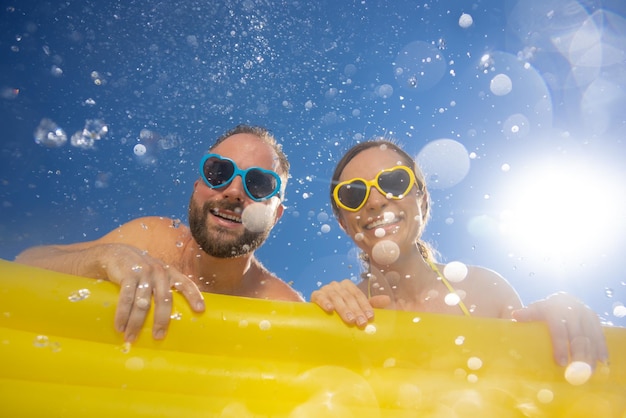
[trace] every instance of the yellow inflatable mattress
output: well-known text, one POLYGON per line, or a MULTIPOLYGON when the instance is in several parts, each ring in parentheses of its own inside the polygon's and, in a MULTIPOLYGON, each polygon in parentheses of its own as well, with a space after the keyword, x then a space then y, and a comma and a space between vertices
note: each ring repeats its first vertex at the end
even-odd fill
POLYGON ((547 327, 542 323, 518 323, 502 320, 378 310, 376 322, 364 330, 345 326, 336 315, 328 315, 312 304, 268 301, 206 294, 207 313, 194 315, 180 295, 175 295, 174 314, 166 340, 153 341, 149 325, 131 346, 112 328, 118 288, 112 283, 62 274, 0 260, 0 417, 8 417, 292 417, 581 417, 626 418, 626 328, 605 328, 611 357, 609 365, 600 365, 590 377, 582 370, 559 368, 553 360, 547 327))

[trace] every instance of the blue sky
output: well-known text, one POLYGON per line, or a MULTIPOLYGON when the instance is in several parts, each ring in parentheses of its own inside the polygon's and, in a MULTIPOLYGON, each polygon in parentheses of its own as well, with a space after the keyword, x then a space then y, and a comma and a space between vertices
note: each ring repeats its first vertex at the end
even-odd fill
POLYGON ((626 30, 625 7, 620 0, 582 2, 550 0, 449 2, 439 1, 256 2, 242 1, 207 4, 187 0, 175 3, 142 0, 126 2, 42 2, 36 6, 8 3, 0 12, 0 122, 3 132, 0 160, 0 258, 11 259, 25 247, 45 243, 66 243, 96 238, 133 217, 148 215, 174 216, 184 220, 198 161, 214 138, 240 122, 267 126, 283 144, 292 166, 284 217, 258 255, 265 265, 307 296, 321 283, 360 275, 354 246, 334 222, 328 199, 329 177, 341 154, 354 143, 380 135, 397 138, 424 167, 431 187, 434 213, 425 235, 447 261, 458 260, 491 268, 508 278, 526 303, 561 289, 576 294, 612 323, 625 324, 621 307, 626 301, 626 283, 621 252, 625 242, 624 157, 626 30), (68 141, 60 147, 34 141, 39 126, 63 129, 68 141), (133 151, 137 143, 146 147, 146 154, 138 157, 133 151), (89 141, 81 147, 71 137, 89 141))

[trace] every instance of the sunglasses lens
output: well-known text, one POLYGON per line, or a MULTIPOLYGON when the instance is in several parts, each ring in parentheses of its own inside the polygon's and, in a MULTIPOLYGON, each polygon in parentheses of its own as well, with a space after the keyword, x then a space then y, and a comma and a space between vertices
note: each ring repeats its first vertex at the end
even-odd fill
POLYGON ((245 181, 247 189, 252 196, 257 199, 263 199, 273 194, 278 189, 278 179, 269 173, 257 169, 251 168, 245 176, 245 181))
POLYGON ((391 171, 381 173, 378 179, 378 184, 381 189, 395 197, 403 196, 408 190, 411 180, 410 175, 405 171, 400 169, 396 169, 391 171))
POLYGON ((367 193, 367 186, 363 181, 359 180, 355 180, 347 184, 342 185, 339 189, 337 195, 340 202, 348 208, 355 209, 360 206, 363 202, 367 193))
POLYGON ((234 173, 234 165, 229 161, 220 159, 216 157, 211 157, 205 161, 203 169, 206 180, 212 187, 219 187, 230 181, 234 173))

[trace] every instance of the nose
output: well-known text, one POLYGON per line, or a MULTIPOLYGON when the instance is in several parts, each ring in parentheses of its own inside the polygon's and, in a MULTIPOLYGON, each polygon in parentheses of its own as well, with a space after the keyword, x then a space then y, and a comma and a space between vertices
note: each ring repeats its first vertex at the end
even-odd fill
POLYGON ((234 179, 227 185, 223 191, 223 195, 225 199, 230 199, 240 201, 244 201, 246 194, 245 189, 243 183, 243 179, 240 175, 236 175, 234 179))
POLYGON ((367 200, 364 207, 370 210, 378 210, 387 206, 388 202, 387 196, 379 191, 376 187, 370 186, 370 192, 367 200))

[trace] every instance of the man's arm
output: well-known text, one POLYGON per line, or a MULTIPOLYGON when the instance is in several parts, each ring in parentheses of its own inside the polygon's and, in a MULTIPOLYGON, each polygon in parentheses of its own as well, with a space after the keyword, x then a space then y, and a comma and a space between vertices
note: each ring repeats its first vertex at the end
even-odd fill
POLYGON ((157 340, 164 337, 169 324, 172 307, 171 289, 179 290, 185 297, 194 311, 201 312, 205 309, 203 297, 196 284, 175 268, 150 255, 146 249, 150 240, 154 240, 160 218, 140 218, 123 225, 99 239, 92 241, 67 245, 40 246, 27 249, 16 257, 16 262, 81 276, 108 280, 120 285, 120 294, 115 319, 116 330, 124 332, 126 341, 134 341, 143 325, 153 297, 155 301, 153 335, 157 340))

